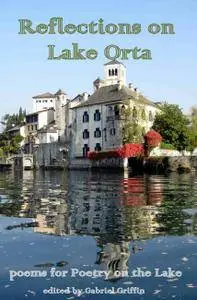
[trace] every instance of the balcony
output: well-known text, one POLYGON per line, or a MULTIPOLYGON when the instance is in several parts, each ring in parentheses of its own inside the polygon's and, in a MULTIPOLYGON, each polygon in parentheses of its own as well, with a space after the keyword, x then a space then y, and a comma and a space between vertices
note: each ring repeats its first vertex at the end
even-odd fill
POLYGON ((124 116, 122 115, 115 115, 111 116, 107 116, 106 118, 106 122, 118 120, 124 120, 124 116))

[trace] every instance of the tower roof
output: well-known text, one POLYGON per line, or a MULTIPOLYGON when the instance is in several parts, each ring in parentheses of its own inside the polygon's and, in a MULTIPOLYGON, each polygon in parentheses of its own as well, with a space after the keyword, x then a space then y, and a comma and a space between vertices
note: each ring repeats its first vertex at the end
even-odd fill
POLYGON ((124 67, 124 64, 116 60, 112 60, 104 64, 104 66, 111 65, 120 64, 118 65, 123 65, 124 67))
POLYGON ((54 96, 54 94, 47 92, 46 93, 40 94, 32 97, 33 99, 40 98, 53 98, 54 96))
POLYGON ((66 93, 61 89, 59 89, 55 94, 55 95, 59 95, 63 94, 66 95, 66 93))
POLYGON ((103 80, 98 77, 93 83, 93 84, 97 84, 101 82, 104 82, 104 80, 103 80))

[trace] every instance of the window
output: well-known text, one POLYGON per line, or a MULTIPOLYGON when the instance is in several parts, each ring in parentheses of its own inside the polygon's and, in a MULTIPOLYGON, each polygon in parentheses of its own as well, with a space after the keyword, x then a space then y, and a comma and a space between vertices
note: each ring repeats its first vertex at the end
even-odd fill
POLYGON ((124 116, 125 112, 125 106, 123 104, 121 107, 121 114, 123 114, 124 116))
POLYGON ((39 100, 39 103, 41 103, 41 100, 39 100))
POLYGON ((30 126, 28 126, 28 131, 30 131, 30 126))
POLYGON ((49 101, 45 100, 45 104, 46 103, 49 101))
POLYGON ((94 137, 96 138, 100 138, 101 136, 101 130, 99 128, 96 128, 95 132, 94 130, 94 137))
POLYGON ((89 116, 87 111, 85 111, 83 115, 83 123, 89 122, 89 116))
POLYGON ((114 69, 112 69, 112 76, 114 76, 114 69))
POLYGON ((101 118, 99 110, 96 110, 94 114, 94 121, 100 121, 101 118))
POLYGON ((137 118, 137 110, 135 106, 133 108, 133 118, 137 118))
POLYGON ((101 148, 100 143, 96 143, 95 150, 96 151, 101 151, 101 148))
POLYGON ((111 76, 111 70, 109 70, 109 76, 111 76))
POLYGON ((51 102, 53 102, 52 98, 50 101, 51 102))
POLYGON ((37 130, 37 125, 35 125, 35 130, 37 130))
POLYGON ((115 128, 111 128, 110 131, 110 135, 115 135, 116 133, 116 129, 115 128))
POLYGON ((116 68, 115 70, 115 74, 117 77, 118 73, 118 70, 116 68))
POLYGON ((89 138, 89 132, 86 128, 83 132, 83 139, 85 139, 89 138))
POLYGON ((146 118, 146 116, 145 109, 142 109, 142 111, 141 116, 144 121, 146 118))
POLYGON ((120 114, 119 109, 119 105, 116 104, 114 107, 114 110, 115 116, 119 116, 119 112, 120 114))
POLYGON ((87 156, 89 149, 88 144, 84 144, 83 151, 83 157, 87 157, 87 156))
POLYGON ((105 141, 107 141, 107 137, 106 130, 107 132, 106 128, 103 129, 104 137, 105 141))
POLYGON ((32 126, 31 124, 31 130, 35 129, 34 128, 33 124, 32 126))
POLYGON ((152 122, 154 118, 153 119, 153 115, 152 111, 149 111, 149 121, 151 121, 152 122))

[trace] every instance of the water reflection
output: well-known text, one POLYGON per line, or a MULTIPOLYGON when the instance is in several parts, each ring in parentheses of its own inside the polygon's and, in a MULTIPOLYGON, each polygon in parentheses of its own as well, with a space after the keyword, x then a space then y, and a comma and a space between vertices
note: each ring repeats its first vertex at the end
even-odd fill
POLYGON ((6 229, 13 230, 20 227, 23 231, 30 226, 35 233, 55 235, 89 235, 95 238, 98 250, 95 263, 100 265, 101 269, 110 271, 109 279, 114 279, 114 271, 127 272, 129 256, 144 249, 138 246, 138 241, 148 239, 161 235, 181 235, 197 233, 197 189, 196 184, 197 180, 195 174, 172 174, 168 176, 140 176, 132 177, 128 174, 109 174, 82 172, 70 172, 69 175, 63 172, 39 172, 27 171, 23 173, 0 174, 0 214, 25 218, 32 218, 32 222, 17 224, 6 229))

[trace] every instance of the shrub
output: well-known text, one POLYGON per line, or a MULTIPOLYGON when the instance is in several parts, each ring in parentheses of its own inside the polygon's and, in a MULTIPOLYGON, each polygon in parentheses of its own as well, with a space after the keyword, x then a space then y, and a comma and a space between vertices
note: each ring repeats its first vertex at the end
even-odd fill
POLYGON ((161 149, 174 150, 175 148, 173 145, 168 143, 162 142, 160 146, 161 149))

